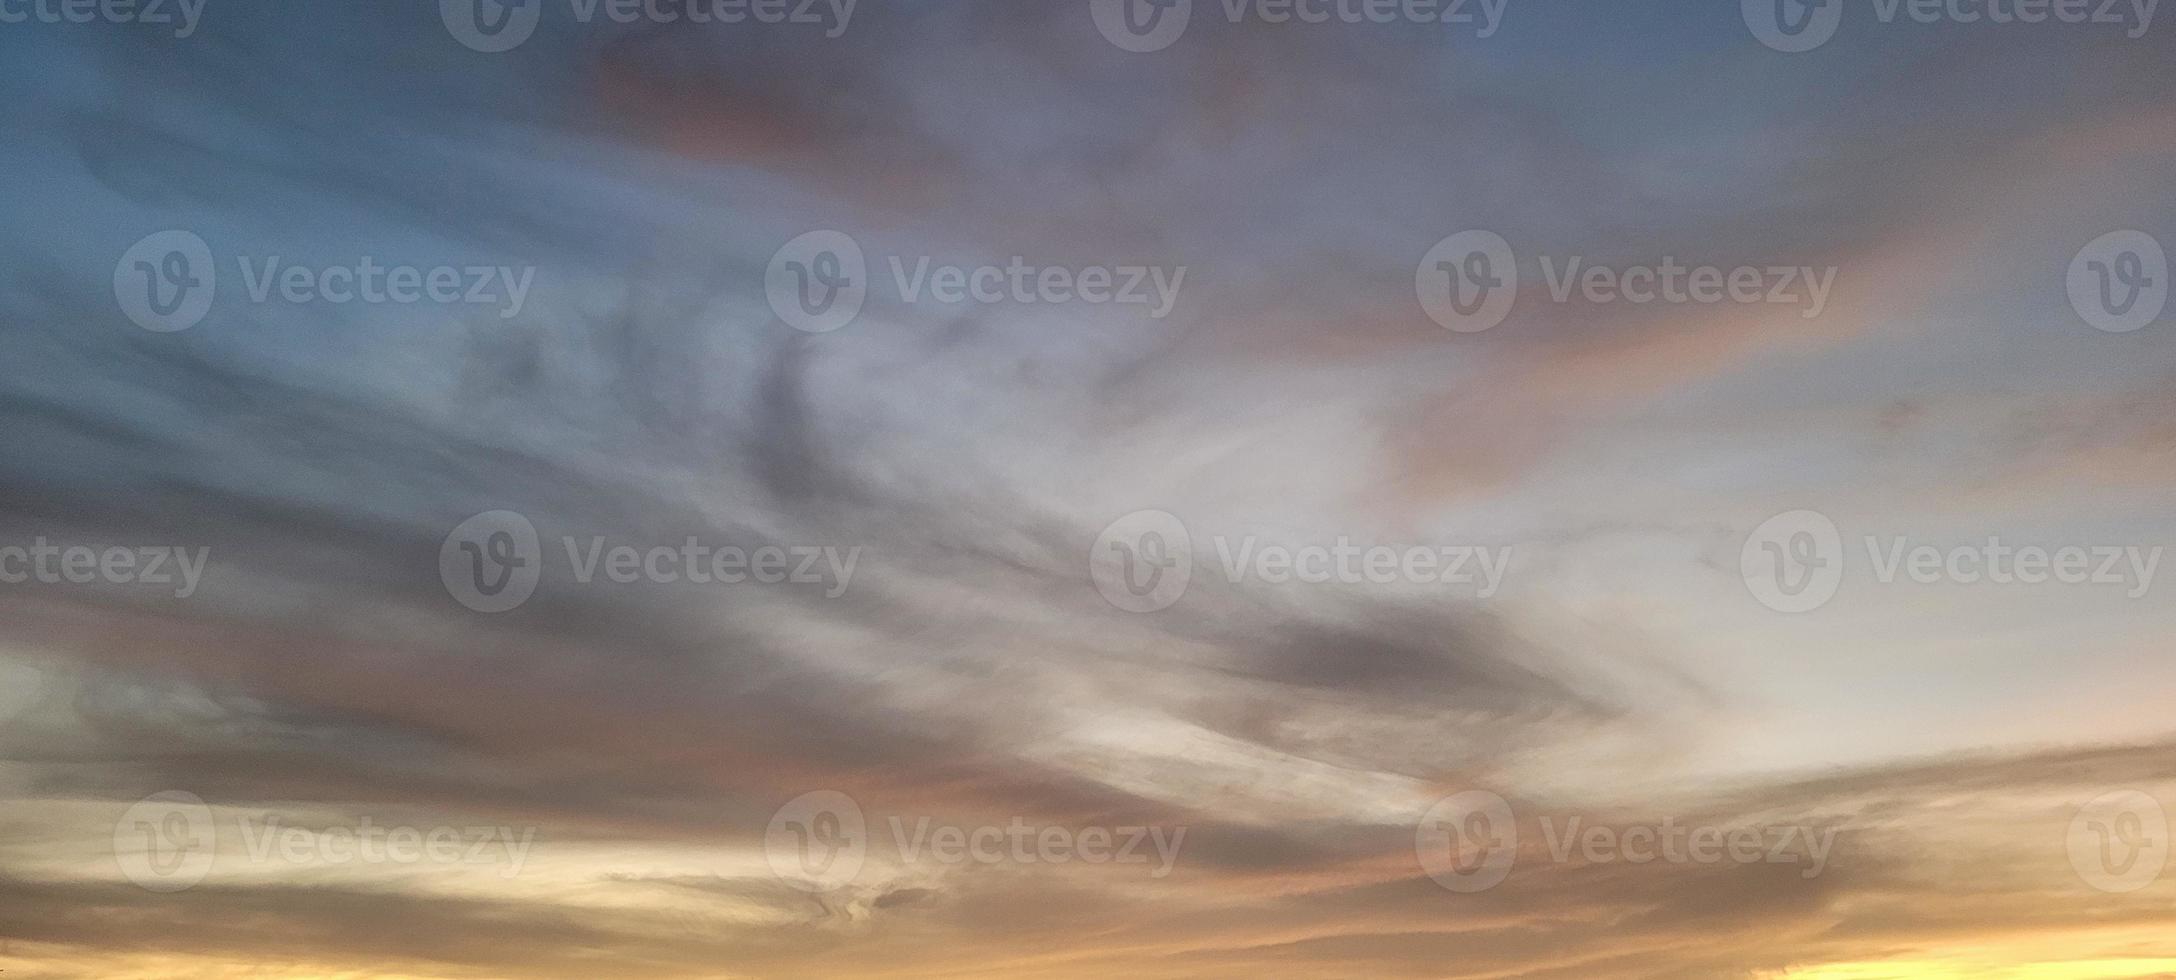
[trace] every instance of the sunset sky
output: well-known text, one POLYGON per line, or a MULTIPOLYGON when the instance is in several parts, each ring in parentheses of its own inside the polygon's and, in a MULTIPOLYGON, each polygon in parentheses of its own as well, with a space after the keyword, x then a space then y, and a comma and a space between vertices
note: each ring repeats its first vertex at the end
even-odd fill
POLYGON ((2017 0, 1775 8, 1838 18, 1777 39, 1767 0, 1467 0, 1428 23, 1358 0, 1301 0, 1318 24, 1251 0, 797 0, 730 24, 686 15, 691 0, 353 3, 207 0, 70 15, 61 0, 0 5, 0 972, 24 978, 1325 977, 2054 980, 2176 978, 2176 558, 2176 321, 2163 242, 2176 249, 2176 10, 2090 0, 2082 23, 2016 20, 2017 0), (1697 298, 1637 292, 1673 274, 1758 285, 1697 298))

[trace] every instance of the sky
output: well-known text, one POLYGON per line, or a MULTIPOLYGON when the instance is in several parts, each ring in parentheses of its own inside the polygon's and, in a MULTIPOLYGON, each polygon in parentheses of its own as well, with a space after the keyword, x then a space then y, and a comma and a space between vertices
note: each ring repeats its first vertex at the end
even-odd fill
POLYGON ((262 0, 0 0, 0 754, 0 968, 13 978, 1324 977, 2060 980, 2175 977, 2176 611, 2176 308, 2164 310, 2176 231, 2176 43, 2150 0, 1663 3, 1303 0, 701 0, 283 4, 262 0))

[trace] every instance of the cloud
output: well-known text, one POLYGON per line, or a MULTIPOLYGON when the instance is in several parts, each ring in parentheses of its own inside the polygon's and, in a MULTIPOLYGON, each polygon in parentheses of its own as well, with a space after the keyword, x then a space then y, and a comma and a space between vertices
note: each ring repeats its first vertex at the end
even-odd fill
MULTIPOLYGON (((1876 418, 1851 358, 1883 359, 1952 294, 2067 249, 2025 236, 2035 216, 1986 203, 2043 181, 2051 162, 2166 149, 2150 52, 2060 47, 2056 61, 2106 53, 2121 99, 1979 100, 1960 73, 2035 78, 2002 41, 1871 66, 1863 91, 1918 87, 1925 102, 1889 105, 1755 79, 1781 67, 1751 43, 1720 70, 1803 113, 1744 138, 1684 128, 1671 114, 1771 117, 1693 73, 1644 77, 1644 107, 1597 66, 1555 81, 1516 68, 1532 39, 1473 52, 1427 36, 1205 24, 1168 58, 1143 61, 1104 43, 1081 10, 973 2, 872 6, 845 36, 554 26, 497 62, 458 47, 423 9, 395 14, 235 5, 185 49, 120 31, 56 41, 20 62, 36 136, 0 153, 29 176, 0 252, 21 273, 0 292, 0 540, 209 548, 205 587, 187 599, 128 584, 41 583, 0 588, 0 653, 51 688, 0 723, 9 795, 8 968, 36 975, 220 975, 241 965, 442 975, 1130 975, 1727 976, 1916 955, 1979 937, 2152 953, 2153 899, 2083 889, 2060 846, 2070 812, 2110 786, 2168 794, 2169 742, 1871 760, 1810 747, 1829 775, 1776 774, 1734 727, 1765 705, 1840 731, 1853 711, 1789 684, 1791 631, 1767 622, 1734 661, 1690 655, 1668 619, 1558 557, 1625 527, 1690 546, 1615 567, 1717 637, 1744 611, 1705 604, 1715 540, 1788 478, 1759 461, 1848 442, 1820 472, 1859 499, 1895 494, 1858 467, 1979 404, 1920 390, 1876 418), (1430 325, 1413 300, 1413 265, 1432 242, 1466 227, 1498 228, 1532 255, 1835 264, 1842 284, 1828 318, 1568 303, 1469 338, 1430 325), (337 868, 247 860, 187 891, 156 895, 117 879, 110 829, 128 803, 180 788, 231 814, 537 828, 537 870, 337 868), (249 303, 229 278, 212 318, 175 335, 136 330, 112 306, 112 257, 165 226, 199 230, 229 273, 236 258, 534 266, 539 292, 523 317, 436 306, 249 303), (763 840, 780 805, 822 788, 852 795, 881 841, 895 819, 953 825, 1186 829, 1168 878, 1116 863, 935 864, 880 853, 855 887, 813 897, 770 873, 763 840), (1309 587, 1219 578, 1208 540, 1511 543, 1522 590, 1493 602, 1427 588, 1309 587), (883 294, 888 258, 1000 263, 1187 265, 1189 287, 1168 321, 1083 305, 950 308, 883 294), (1674 821, 1838 834, 1830 866, 1560 859, 1542 827, 1570 817, 1618 828, 1674 821), (861 548, 851 588, 578 580, 583 546, 678 549, 861 548), (779 244, 816 227, 847 228, 871 254, 869 310, 838 333, 799 334, 766 308, 762 279, 779 244), (1204 565, 1179 606, 1140 616, 1104 602, 1083 560, 1113 518, 1150 507, 1183 516, 1204 565), (1457 895, 1426 877, 1414 846, 1428 804, 1469 787, 1501 793, 1521 816, 1520 866, 1495 890, 1457 895), (464 609, 438 576, 447 533, 475 513, 520 512, 540 533, 541 585, 514 611, 464 609), (1981 228, 1996 218, 2025 241, 1991 263, 1981 228)), ((2128 393, 2001 417, 1999 439, 1936 437, 2106 487, 2155 471, 2154 396, 2128 393)), ((1988 694, 1952 677, 1928 709, 1988 694)), ((2089 374, 2123 354, 2073 355, 2089 374)))

